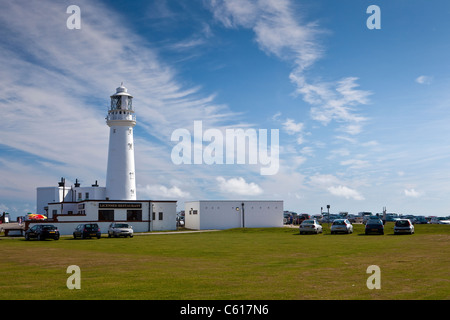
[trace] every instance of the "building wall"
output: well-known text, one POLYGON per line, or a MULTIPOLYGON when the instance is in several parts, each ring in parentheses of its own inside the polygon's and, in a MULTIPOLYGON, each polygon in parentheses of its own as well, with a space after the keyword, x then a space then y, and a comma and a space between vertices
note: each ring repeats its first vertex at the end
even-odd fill
POLYGON ((78 224, 94 222, 99 224, 102 233, 106 233, 111 222, 126 222, 132 225, 135 232, 161 231, 176 230, 176 201, 108 201, 104 200, 98 201, 90 200, 77 202, 49 204, 49 220, 44 223, 52 224, 58 227, 61 235, 71 235, 78 224), (133 220, 133 215, 140 211, 139 220, 133 220), (153 220, 153 211, 156 213, 153 220))
POLYGON ((200 221, 200 217, 199 213, 200 207, 200 202, 198 201, 192 201, 190 202, 185 202, 185 227, 189 229, 201 230, 200 221))
POLYGON ((49 203, 57 203, 63 201, 63 198, 67 197, 67 196, 71 188, 67 188, 59 187, 38 187, 36 191, 37 193, 37 201, 36 206, 37 210, 36 213, 41 214, 45 214, 45 207, 47 207, 49 203))
POLYGON ((231 200, 229 201, 194 201, 185 203, 185 227, 191 229, 220 229, 239 228, 244 227, 248 228, 269 227, 283 227, 283 201, 263 201, 231 200), (194 213, 197 209, 197 214, 194 213))

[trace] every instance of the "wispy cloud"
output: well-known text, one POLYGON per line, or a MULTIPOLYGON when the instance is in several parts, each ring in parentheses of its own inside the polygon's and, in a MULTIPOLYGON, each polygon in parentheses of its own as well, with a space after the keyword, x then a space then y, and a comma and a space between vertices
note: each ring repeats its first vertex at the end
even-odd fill
MULTIPOLYGON (((99 2, 81 0, 76 3, 82 11, 82 26, 80 30, 70 30, 66 28, 67 15, 64 7, 55 5, 54 1, 45 0, 34 3, 19 0, 3 4, 0 14, 0 24, 8 31, 3 36, 0 59, 2 66, 2 76, 0 80, 0 107, 5 125, 0 128, 0 144, 28 156, 14 160, 24 166, 29 166, 31 172, 43 170, 41 176, 68 176, 81 178, 94 177, 101 181, 105 174, 109 130, 104 121, 110 96, 122 81, 135 98, 134 105, 137 111, 138 123, 137 130, 148 138, 139 140, 136 150, 136 159, 144 159, 157 170, 176 174, 168 170, 171 144, 170 135, 173 130, 190 124, 199 119, 209 126, 225 126, 233 123, 236 113, 231 112, 227 106, 215 103, 215 93, 204 93, 201 86, 186 87, 178 77, 176 68, 165 63, 163 59, 147 40, 134 32, 120 13, 99 2), (159 150, 167 155, 166 161, 160 161, 161 155, 145 151, 161 146, 159 150), (49 167, 38 166, 37 162, 57 164, 49 167)), ((141 174, 139 183, 143 186, 154 184, 164 186, 164 179, 153 181, 147 176, 141 174)), ((41 186, 45 181, 37 179, 17 187, 22 191, 41 186)), ((4 180, 12 181, 21 172, 4 169, 4 180)), ((175 194, 179 191, 170 186, 166 191, 160 189, 149 189, 162 194, 175 194)), ((194 41, 183 45, 190 46, 200 44, 194 41)))
POLYGON ((311 118, 325 125, 333 121, 343 123, 340 128, 347 133, 353 135, 359 134, 362 130, 362 123, 368 119, 357 113, 356 106, 367 104, 370 92, 358 89, 357 77, 347 77, 337 81, 328 83, 323 81, 312 83, 307 79, 305 71, 322 57, 324 51, 318 39, 325 31, 319 29, 316 23, 306 22, 293 2, 288 0, 261 0, 257 1, 225 0, 215 0, 210 3, 210 7, 216 19, 226 27, 231 28, 245 27, 254 30, 256 41, 261 49, 268 54, 293 63, 294 67, 289 76, 290 80, 296 86, 295 92, 302 95, 304 100, 313 106, 311 110, 311 118))
POLYGON ((418 77, 414 80, 419 84, 431 84, 433 79, 431 76, 422 75, 418 77))

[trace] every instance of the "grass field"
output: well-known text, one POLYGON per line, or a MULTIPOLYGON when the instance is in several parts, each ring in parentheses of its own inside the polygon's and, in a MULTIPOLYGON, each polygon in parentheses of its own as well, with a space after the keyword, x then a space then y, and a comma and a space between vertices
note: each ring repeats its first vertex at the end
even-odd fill
POLYGON ((175 300, 214 299, 235 300, 357 299, 450 299, 450 225, 416 225, 416 234, 394 236, 391 223, 387 225, 385 235, 363 235, 363 225, 355 225, 355 233, 348 235, 331 235, 325 223, 324 233, 317 235, 300 235, 297 228, 251 229, 241 229, 189 234, 137 235, 133 238, 111 238, 74 240, 70 237, 63 237, 58 241, 25 241, 21 238, 10 238, 0 237, 0 299, 128 299, 175 300), (65 284, 69 275, 65 272, 69 265, 78 265, 81 270, 81 290, 69 290, 65 284), (369 265, 378 265, 381 271, 381 289, 369 290, 365 284, 369 275, 365 272, 369 265))

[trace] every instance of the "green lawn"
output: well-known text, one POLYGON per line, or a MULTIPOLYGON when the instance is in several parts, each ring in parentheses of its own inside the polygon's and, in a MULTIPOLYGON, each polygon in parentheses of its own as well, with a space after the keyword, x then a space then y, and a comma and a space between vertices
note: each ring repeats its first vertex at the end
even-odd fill
POLYGON ((416 225, 416 234, 393 236, 391 223, 387 225, 385 235, 363 235, 363 225, 355 225, 355 232, 350 235, 330 235, 326 223, 322 235, 300 235, 297 228, 251 229, 236 229, 204 233, 151 235, 137 235, 133 238, 111 238, 74 240, 70 237, 63 237, 58 241, 24 241, 22 237, 13 239, 0 237, 0 299, 165 299, 169 300, 214 299, 234 300, 261 299, 277 300, 298 299, 450 299, 450 225, 416 225), (69 275, 65 272, 69 265, 78 265, 81 270, 81 290, 69 290, 65 284, 69 275), (381 289, 369 290, 365 284, 369 275, 365 272, 369 265, 378 265, 381 270, 381 289))

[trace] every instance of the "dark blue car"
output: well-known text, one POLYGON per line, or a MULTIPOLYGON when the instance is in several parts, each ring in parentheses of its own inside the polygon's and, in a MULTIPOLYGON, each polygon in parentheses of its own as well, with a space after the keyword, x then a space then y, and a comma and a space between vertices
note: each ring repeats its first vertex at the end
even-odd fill
POLYGON ((378 219, 368 219, 365 228, 365 233, 366 235, 371 234, 379 234, 383 235, 384 233, 384 226, 382 220, 378 219))
POLYGON ((99 227, 98 224, 94 223, 90 223, 86 224, 81 224, 77 226, 73 233, 73 237, 76 239, 78 237, 82 239, 95 237, 98 239, 102 238, 101 237, 101 232, 99 227))
POLYGON ((25 232, 25 240, 29 240, 33 238, 40 240, 44 240, 50 238, 55 240, 59 240, 60 234, 57 228, 53 225, 41 225, 37 224, 39 225, 35 225, 29 229, 25 232))

